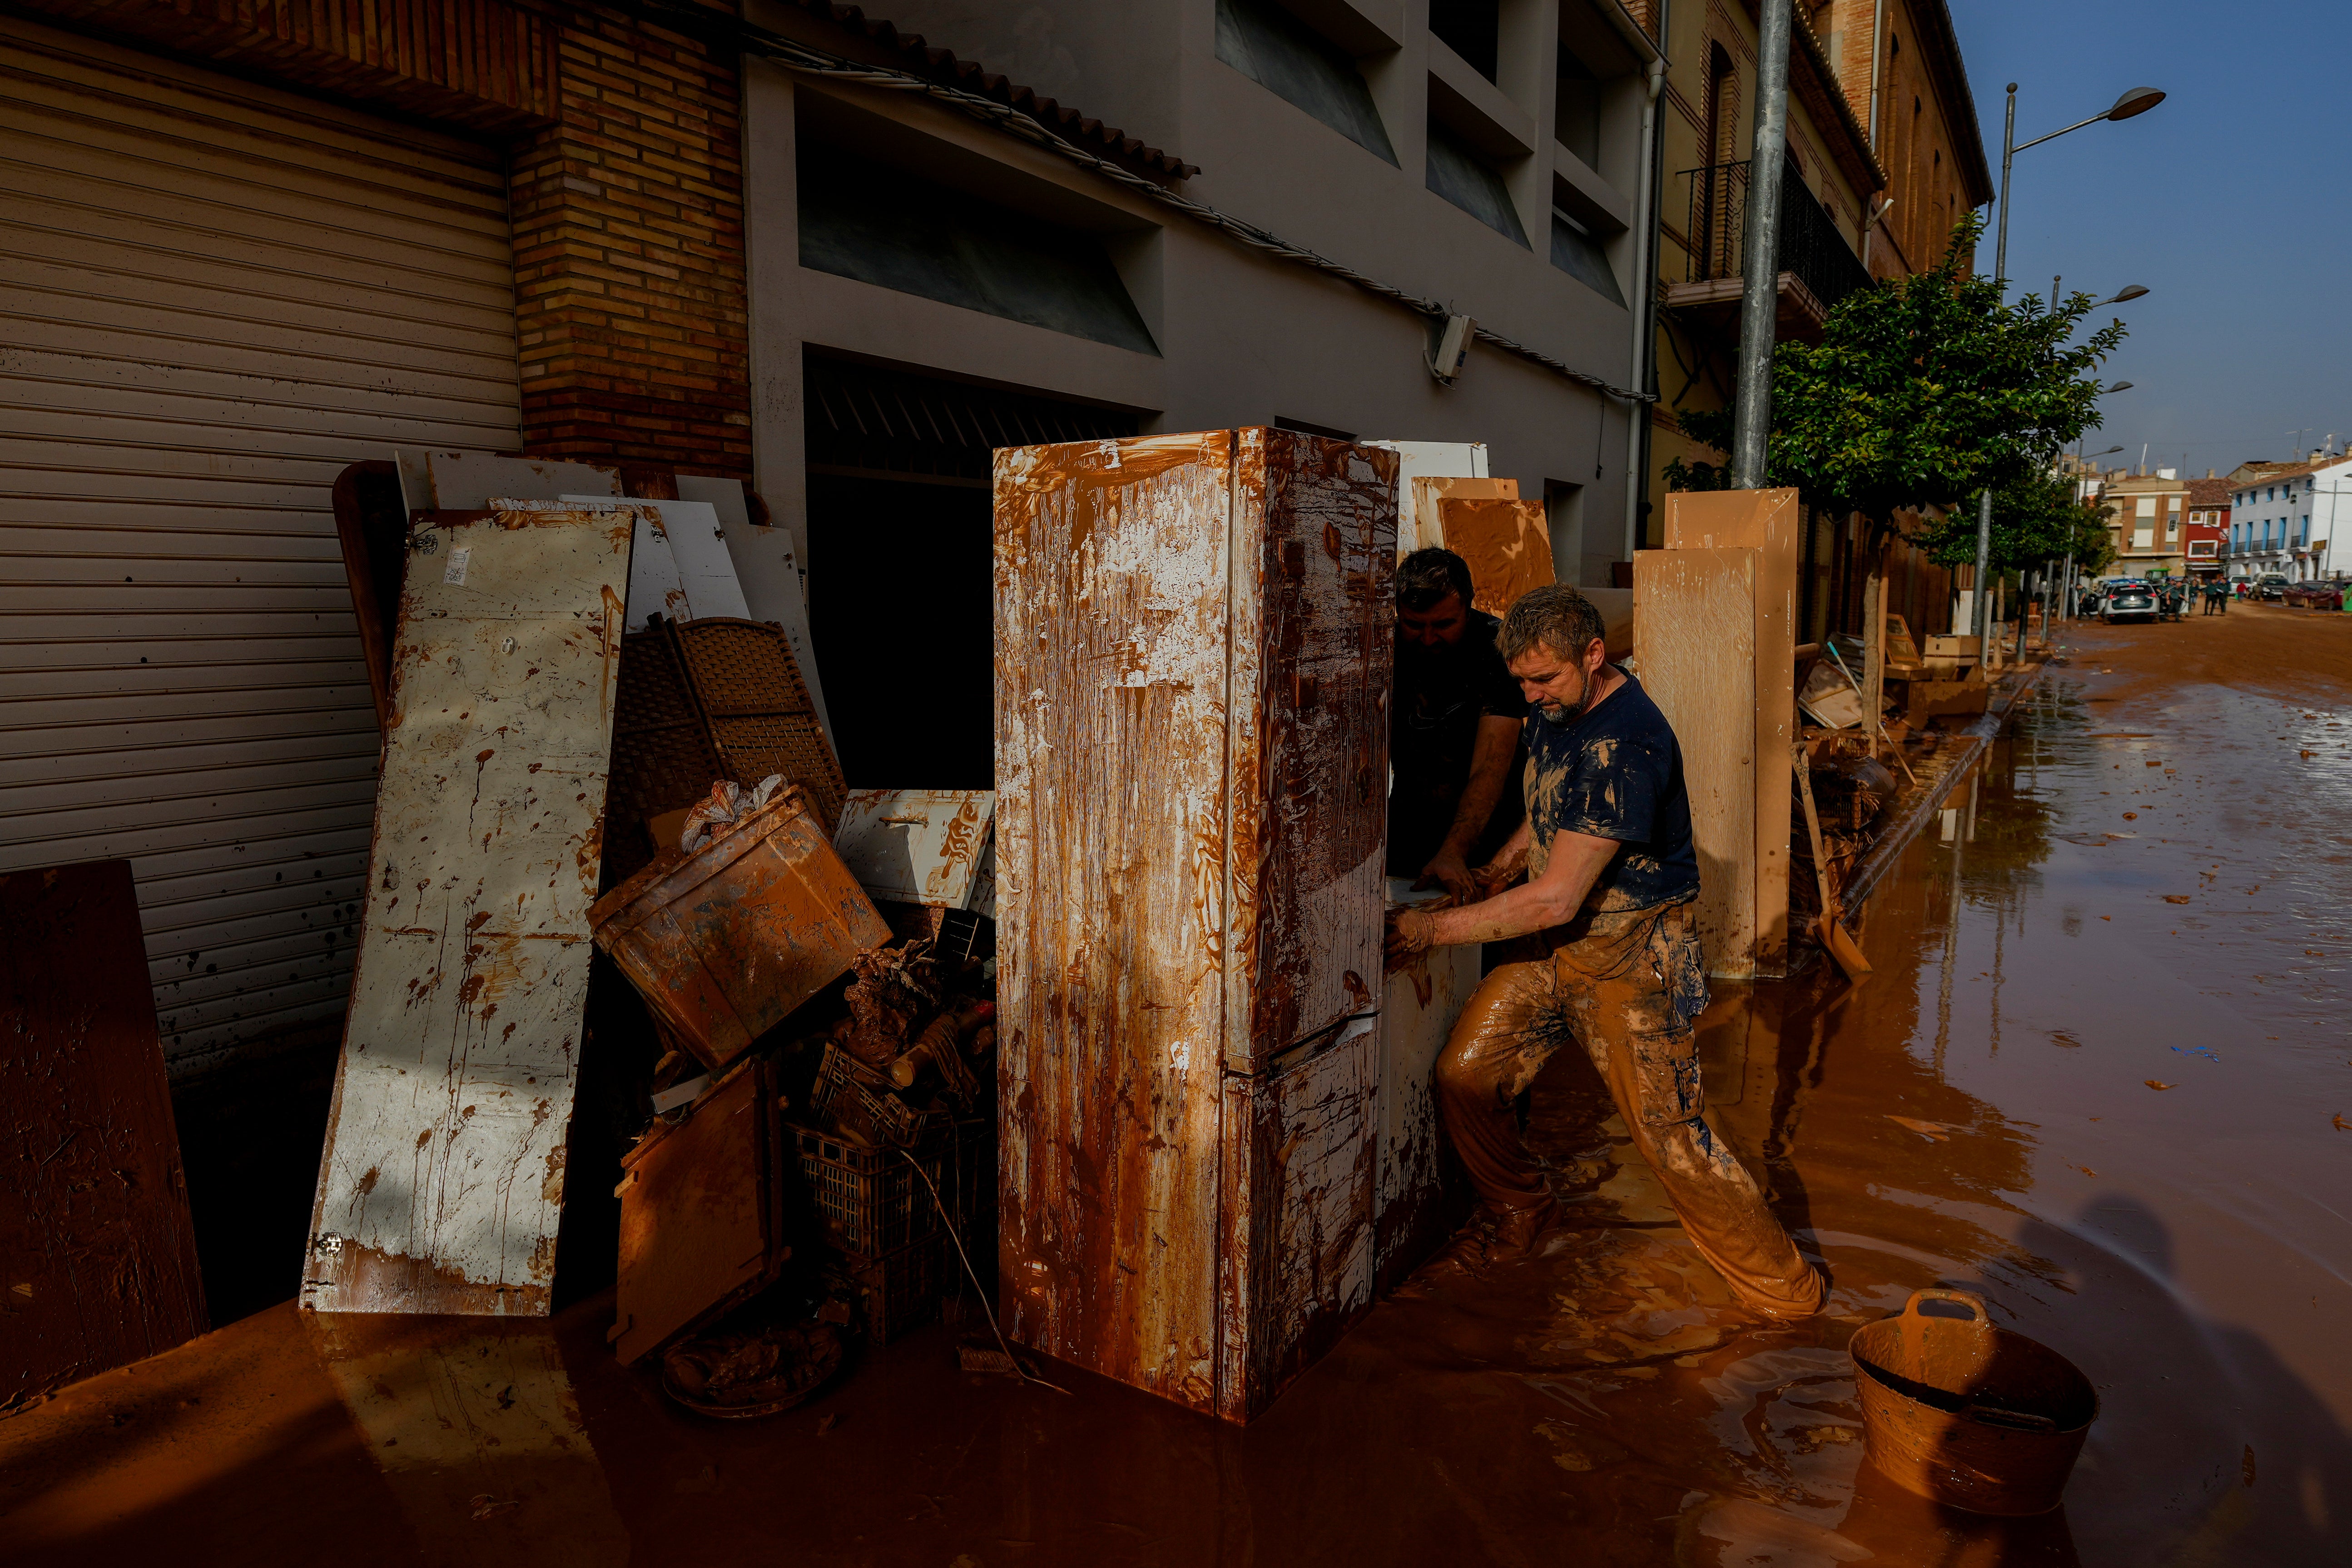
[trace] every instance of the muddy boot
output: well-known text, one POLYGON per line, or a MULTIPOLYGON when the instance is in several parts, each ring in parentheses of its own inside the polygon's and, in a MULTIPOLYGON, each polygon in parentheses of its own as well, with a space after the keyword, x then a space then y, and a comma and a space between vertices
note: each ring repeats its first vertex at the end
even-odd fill
POLYGON ((1468 1221, 1445 1246, 1397 1290, 1399 1295, 1423 1295, 1439 1285, 1478 1278, 1491 1266, 1528 1257, 1540 1237, 1558 1219, 1559 1205, 1548 1196, 1537 1204, 1508 1208, 1482 1204, 1468 1221))

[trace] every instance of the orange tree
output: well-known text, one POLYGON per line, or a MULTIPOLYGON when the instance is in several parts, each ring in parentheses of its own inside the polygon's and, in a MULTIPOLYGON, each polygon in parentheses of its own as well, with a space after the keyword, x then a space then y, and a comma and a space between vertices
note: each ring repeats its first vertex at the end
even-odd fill
MULTIPOLYGON (((1942 260, 1929 271, 1858 290, 1830 310, 1820 342, 1783 342, 1775 348, 1766 483, 1796 488, 1807 503, 1887 522, 1907 509, 1927 516, 1912 536, 1942 565, 1974 561, 1978 493, 1989 487, 1995 492, 1993 569, 2032 566, 2066 552, 2062 544, 2084 524, 2060 515, 2073 507, 2069 487, 2050 473, 2059 451, 2099 424, 2097 369, 2126 335, 2119 321, 2073 342, 2095 301, 2079 291, 2053 310, 2034 295, 2008 305, 1992 281, 1967 270, 1983 220, 1972 214, 1958 224, 1942 260)), ((1737 410, 1684 412, 1684 430, 1717 449, 1728 449, 1737 410)), ((1676 459, 1665 472, 1669 489, 1724 489, 1724 468, 1676 459)))

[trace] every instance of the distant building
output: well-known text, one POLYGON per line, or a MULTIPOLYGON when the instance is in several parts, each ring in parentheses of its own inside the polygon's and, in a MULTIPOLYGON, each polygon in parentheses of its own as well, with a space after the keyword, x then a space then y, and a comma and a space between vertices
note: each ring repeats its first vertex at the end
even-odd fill
POLYGON ((2191 575, 2204 580, 2223 574, 2223 552, 2231 512, 2231 487, 2227 479, 2215 477, 2210 468, 2205 479, 2189 480, 2185 531, 2187 566, 2191 575))
POLYGON ((2231 510, 2226 547, 2227 574, 2233 579, 2281 575, 2294 582, 2335 575, 2352 563, 2352 552, 2336 547, 2337 512, 2352 521, 2352 457, 2316 451, 2302 463, 2245 463, 2229 476, 2231 510))
POLYGON ((2091 483, 2095 488, 2091 499, 2114 510, 2108 524, 2117 556, 2110 574, 2130 577, 2186 575, 2187 558, 2185 532, 2189 482, 2179 479, 2177 469, 2167 468, 2146 474, 2125 473, 2091 483))

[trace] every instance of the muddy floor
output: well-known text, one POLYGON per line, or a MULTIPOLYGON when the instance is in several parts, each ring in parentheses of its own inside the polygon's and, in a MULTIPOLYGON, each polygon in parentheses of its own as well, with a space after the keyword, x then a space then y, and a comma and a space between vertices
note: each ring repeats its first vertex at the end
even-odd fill
POLYGON ((954 1372, 950 1331, 932 1329, 870 1356, 830 1394, 784 1417, 734 1426, 686 1416, 604 1349, 609 1305, 592 1300, 543 1324, 303 1318, 283 1305, 0 1424, 0 1557, 13 1563, 107 1563, 1051 1564, 1899 1564, 2300 1565, 2352 1562, 2352 1054, 2344 955, 2352 950, 2352 618, 2243 608, 2177 625, 2079 629, 1996 748, 1873 899, 1863 941, 1877 973, 1857 989, 1818 972, 1786 984, 1721 990, 1703 1026, 1713 1112, 1835 1281, 1830 1314, 1797 1328, 1747 1324, 1689 1251, 1575 1053, 1562 1053, 1535 1095, 1531 1125, 1575 1216, 1535 1261, 1443 1296, 1387 1301, 1255 1425, 1239 1433, 1073 1373, 1068 1395, 954 1372), (1981 1290, 2004 1322, 2072 1356, 2104 1405, 2061 1513, 2008 1524, 1937 1512, 1864 1468, 1847 1338, 1926 1285, 1981 1290))

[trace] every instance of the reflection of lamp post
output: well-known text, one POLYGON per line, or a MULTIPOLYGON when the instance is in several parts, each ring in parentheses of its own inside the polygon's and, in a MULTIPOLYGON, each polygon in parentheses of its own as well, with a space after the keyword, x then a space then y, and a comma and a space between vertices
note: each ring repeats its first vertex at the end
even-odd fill
MULTIPOLYGON (((2014 142, 2014 122, 2017 83, 2009 83, 1997 236, 1995 279, 1997 289, 2005 292, 2005 263, 2011 166, 2014 154, 2098 121, 2126 120, 2155 107, 2167 96, 2161 89, 2142 86, 2126 90, 2104 112, 2021 145, 2014 142)), ((1989 567, 1991 498, 1989 486, 1980 498, 1979 525, 1971 619, 1980 638, 1988 627, 1989 598, 1985 592, 1985 580, 1989 567)), ((2147 292, 2137 284, 2107 302, 2115 303, 2147 292)), ((1989 651, 1980 641, 1980 658, 1989 658, 1989 651)))

